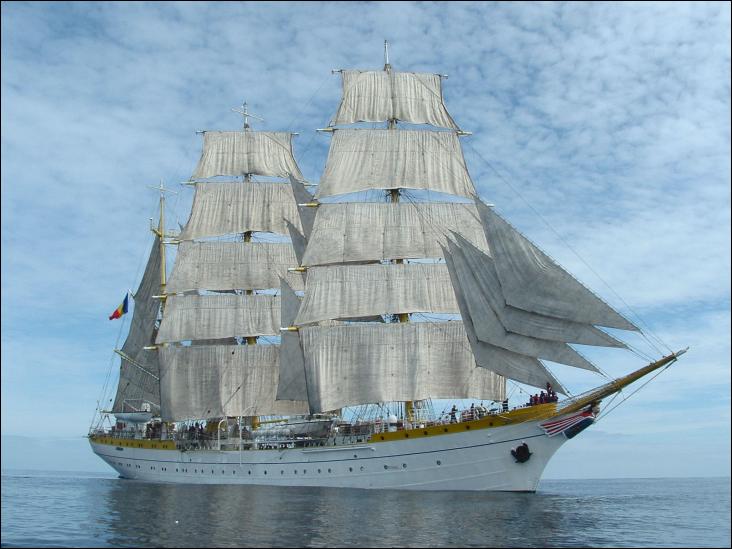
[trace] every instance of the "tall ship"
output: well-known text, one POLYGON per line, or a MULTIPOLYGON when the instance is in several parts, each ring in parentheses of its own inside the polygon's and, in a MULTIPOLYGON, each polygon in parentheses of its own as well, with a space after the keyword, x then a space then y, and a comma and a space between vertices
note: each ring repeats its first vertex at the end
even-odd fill
MULTIPOLYGON (((467 168, 460 141, 464 133, 447 111, 442 95, 443 75, 393 71, 386 50, 384 70, 340 70, 343 98, 325 131, 331 138, 326 166, 317 186, 306 183, 293 154, 293 133, 252 130, 246 104, 242 131, 205 131, 201 157, 188 183, 195 193, 188 222, 176 232, 165 227, 165 188, 160 191, 160 212, 147 265, 136 293, 127 339, 120 350, 119 380, 114 397, 100 400, 89 433, 90 448, 122 477, 153 482, 345 487, 369 489, 535 491, 546 465, 560 446, 596 422, 606 401, 635 381, 670 366, 685 350, 668 354, 625 376, 573 397, 544 361, 599 372, 598 368, 571 345, 586 345, 629 350, 627 345, 601 328, 639 332, 639 328, 588 289, 479 198, 467 168), (507 381, 524 388, 520 402, 507 398, 507 381), (176 253, 171 270, 165 256, 176 253)), ((113 316, 126 312, 126 303, 113 316)))

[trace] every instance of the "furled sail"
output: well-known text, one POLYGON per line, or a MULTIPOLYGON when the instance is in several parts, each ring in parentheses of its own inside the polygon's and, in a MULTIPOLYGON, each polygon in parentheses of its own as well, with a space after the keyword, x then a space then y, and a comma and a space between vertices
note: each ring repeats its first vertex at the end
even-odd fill
POLYGON ((147 350, 143 347, 152 345, 155 335, 155 326, 160 306, 160 301, 152 297, 160 292, 160 271, 161 267, 160 240, 156 237, 140 284, 134 296, 134 307, 129 334, 121 350, 123 356, 118 387, 112 408, 113 412, 128 412, 139 411, 143 402, 157 407, 160 403, 159 374, 158 356, 155 350, 147 350))
POLYGON ((483 323, 482 312, 489 307, 495 314, 506 331, 547 340, 588 345, 625 348, 623 343, 591 325, 533 313, 507 305, 504 298, 493 259, 478 249, 458 234, 454 234, 455 243, 448 241, 451 255, 460 259, 465 268, 474 278, 480 289, 474 293, 468 293, 466 296, 474 319, 477 324, 483 323))
POLYGON ((485 228, 485 234, 491 246, 491 254, 495 261, 496 271, 507 304, 517 308, 543 315, 584 323, 627 330, 639 330, 635 326, 608 305, 540 250, 479 199, 475 203, 485 228))
POLYGON ((169 296, 166 302, 165 313, 157 335, 156 343, 205 339, 219 339, 227 337, 248 336, 279 335, 280 319, 280 296, 264 294, 240 295, 224 294, 218 295, 184 296, 169 296))
POLYGON ((332 203, 319 206, 302 264, 306 266, 405 258, 439 258, 443 255, 440 244, 446 242, 446 234, 450 231, 458 232, 481 249, 487 251, 487 243, 474 205, 457 203, 332 203))
POLYGON ((435 74, 388 71, 372 71, 342 70, 343 96, 336 114, 330 126, 358 122, 380 122, 394 119, 415 124, 429 124, 434 126, 457 129, 457 125, 447 111, 443 101, 440 76, 435 74))
POLYGON ((299 217, 291 186, 285 183, 237 182, 228 183, 196 183, 196 192, 189 220, 179 236, 180 240, 188 240, 254 231, 287 234, 284 219, 288 219, 301 230, 299 217))
POLYGON ((416 400, 430 398, 477 398, 499 400, 505 399, 505 379, 482 368, 477 368, 461 322, 433 323, 414 323, 374 325, 354 324, 303 327, 300 331, 304 350, 309 401, 312 411, 325 411, 353 405, 375 402, 416 400))
POLYGON ((392 314, 410 312, 459 313, 447 268, 444 264, 426 263, 412 263, 395 265, 372 264, 368 265, 344 265, 309 268, 304 298, 295 322, 298 326, 325 320, 364 317, 380 314, 392 314))
POLYGON ((202 242, 182 241, 179 246, 175 264, 167 286, 168 293, 180 293, 190 289, 221 290, 241 289, 246 290, 275 288, 279 286, 279 278, 284 277, 297 291, 304 288, 303 274, 287 272, 287 268, 298 266, 298 260, 290 243, 273 243, 215 242, 202 242))
POLYGON ((307 403, 294 401, 275 401, 279 364, 279 345, 251 345, 229 346, 216 346, 165 346, 160 349, 162 417, 166 421, 177 421, 194 418, 204 418, 228 416, 286 415, 308 413, 307 403))
MULTIPOLYGON (((305 368, 303 351, 299 333, 294 331, 283 331, 281 335, 279 377, 276 396, 277 400, 299 400, 308 401, 305 376, 305 368)), ((283 328, 293 326, 300 307, 300 299, 286 281, 281 278, 281 320, 283 328)))
POLYGON ((202 155, 191 179, 207 178, 217 176, 231 176, 254 175, 285 177, 291 174, 299 178, 303 178, 293 156, 292 145, 292 134, 284 132, 238 131, 206 131, 204 135, 204 139, 202 155))
POLYGON ((476 194, 473 183, 468 173, 458 137, 455 132, 370 129, 339 129, 334 132, 324 173, 321 179, 317 194, 318 198, 372 189, 392 189, 401 188, 424 189, 473 198, 476 194))
POLYGON ((565 389, 537 358, 509 351, 487 343, 479 341, 476 335, 474 323, 463 290, 456 272, 455 262, 449 251, 445 250, 445 260, 454 285, 456 298, 460 308, 464 328, 477 365, 490 371, 510 379, 536 387, 545 388, 547 383, 551 384, 557 392, 566 393, 565 389))

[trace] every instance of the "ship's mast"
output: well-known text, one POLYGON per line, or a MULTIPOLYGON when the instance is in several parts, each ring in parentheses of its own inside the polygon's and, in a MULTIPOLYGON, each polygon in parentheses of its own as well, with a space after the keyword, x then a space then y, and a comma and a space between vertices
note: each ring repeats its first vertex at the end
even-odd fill
MULTIPOLYGON (((249 117, 255 118, 261 121, 265 119, 253 114, 248 111, 248 105, 246 101, 244 101, 240 110, 232 107, 232 111, 237 112, 243 116, 243 122, 242 131, 250 133, 251 129, 249 122, 249 117)), ((244 243, 252 243, 252 231, 245 231, 242 235, 242 239, 244 243)), ((259 425, 259 421, 258 416, 251 416, 251 425, 252 433, 259 425)), ((247 345, 257 345, 257 336, 246 336, 245 339, 247 345)), ((246 173, 243 177, 243 181, 252 183, 252 173, 246 173)), ((248 289, 244 291, 246 295, 254 295, 254 290, 248 289)), ((238 421, 241 423, 241 416, 238 421)))
MULTIPOLYGON (((413 401, 404 401, 404 419, 412 424, 414 418, 414 405, 413 401)), ((384 40, 384 71, 392 78, 392 68, 389 60, 388 41, 384 40)), ((388 191, 392 203, 398 203, 400 196, 400 188, 395 188, 388 191)), ((397 313, 396 318, 399 323, 404 323, 409 322, 409 313, 397 313)), ((396 130, 397 122, 397 118, 390 118, 387 122, 387 130, 396 130)), ((393 260, 393 264, 404 264, 404 259, 397 259, 393 260)), ((395 88, 392 86, 392 90, 395 88)))
MULTIPOLYGON (((248 104, 246 101, 242 103, 241 109, 233 108, 231 110, 238 113, 243 116, 243 122, 242 131, 250 133, 251 129, 249 122, 249 117, 255 118, 261 121, 265 119, 253 114, 248 111, 248 104)), ((252 239, 252 231, 247 231, 242 234, 242 241, 246 243, 251 243, 252 239)), ((249 345, 253 345, 257 343, 257 336, 246 336, 246 343, 249 345)), ((246 173, 243 177, 246 182, 252 182, 252 173, 246 173)), ((254 294, 254 290, 245 290, 245 295, 250 295, 254 294)))
POLYGON ((158 187, 149 186, 149 188, 159 191, 160 195, 159 200, 159 220, 157 228, 152 227, 152 218, 150 219, 151 223, 151 230, 159 239, 159 250, 161 259, 160 266, 160 298, 164 308, 166 296, 166 286, 167 282, 166 275, 166 263, 165 244, 164 240, 166 236, 165 231, 165 193, 177 194, 178 193, 165 188, 162 180, 158 187))
MULTIPOLYGON (((174 192, 165 188, 162 179, 158 187, 149 187, 159 191, 159 220, 157 229, 151 227, 151 231, 158 237, 159 241, 160 267, 160 289, 159 296, 153 296, 153 298, 158 297, 160 300, 160 316, 164 313, 167 295, 166 290, 167 281, 166 274, 167 267, 166 266, 165 236, 165 192, 174 192)), ((159 344, 151 347, 156 350, 165 343, 159 344)), ((159 395, 160 399, 159 402, 162 403, 162 391, 159 395)), ((160 385, 158 388, 161 391, 160 385)))

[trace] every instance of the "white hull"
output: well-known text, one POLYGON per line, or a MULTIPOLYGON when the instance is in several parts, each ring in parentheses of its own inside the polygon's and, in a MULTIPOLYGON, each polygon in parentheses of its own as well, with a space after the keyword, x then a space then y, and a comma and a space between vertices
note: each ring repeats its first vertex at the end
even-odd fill
POLYGON ((288 486, 314 486, 377 489, 504 491, 535 491, 547 462, 567 439, 562 433, 548 437, 535 421, 515 425, 414 439, 338 446, 273 450, 220 451, 212 450, 179 451, 124 447, 91 442, 93 450, 123 477, 142 481, 203 484, 246 484, 288 486), (517 463, 510 452, 524 441, 532 453, 529 461, 517 463))

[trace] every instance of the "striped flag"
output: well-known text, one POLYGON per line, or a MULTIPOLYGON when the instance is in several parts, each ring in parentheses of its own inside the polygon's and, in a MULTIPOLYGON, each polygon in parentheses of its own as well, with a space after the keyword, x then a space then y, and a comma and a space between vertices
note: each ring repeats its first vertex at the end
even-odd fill
POLYGON ((128 312, 128 302, 129 292, 125 297, 121 305, 109 316, 109 320, 117 319, 128 312))
POLYGON ((540 424, 541 427, 549 437, 559 434, 589 418, 594 419, 594 415, 590 410, 585 410, 580 412, 553 419, 540 424))

